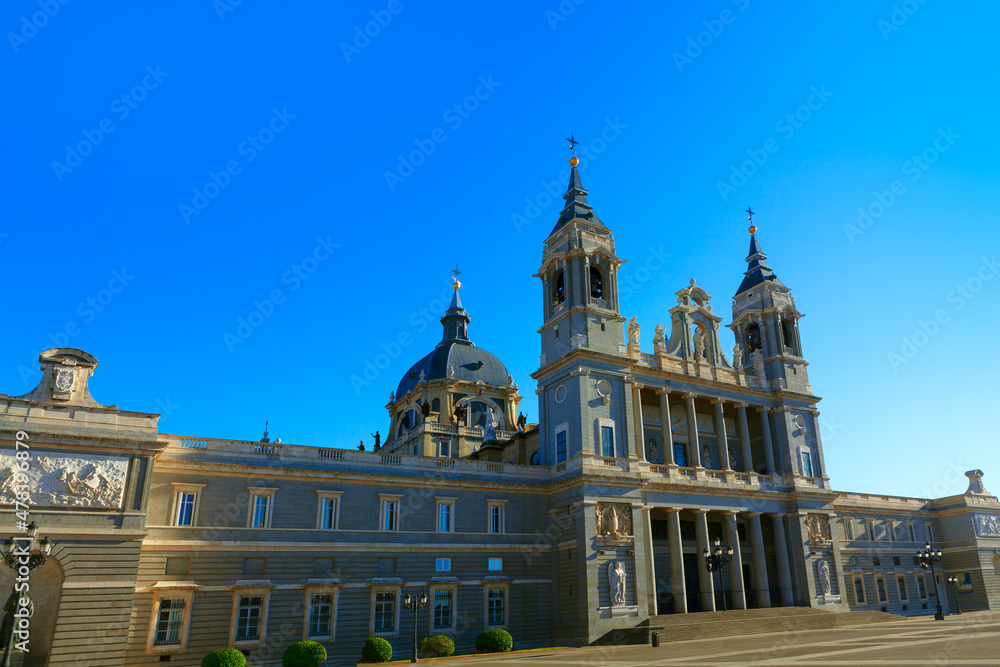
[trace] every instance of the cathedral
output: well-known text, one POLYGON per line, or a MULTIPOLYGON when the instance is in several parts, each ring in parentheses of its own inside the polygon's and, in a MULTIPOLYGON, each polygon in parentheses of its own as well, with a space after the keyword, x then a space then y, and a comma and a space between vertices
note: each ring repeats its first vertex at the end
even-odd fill
MULTIPOLYGON (((917 615, 1000 608, 1000 502, 985 489, 981 470, 968 471, 968 488, 934 499, 837 492, 826 472, 816 406, 793 293, 771 268, 751 219, 745 268, 735 257, 730 336, 708 293, 693 280, 676 291, 668 326, 655 325, 650 348, 640 346, 640 323, 621 309, 615 239, 588 201, 573 157, 564 207, 540 249, 540 364, 535 372, 538 424, 528 423, 521 409, 522 391, 501 360, 471 341, 477 292, 456 282, 439 343, 388 388, 386 437, 371 451, 271 442, 216 439, 159 432, 158 415, 97 403, 89 389, 99 361, 83 349, 55 348, 39 355, 43 379, 23 397, 0 394, 3 517, 9 536, 25 536, 25 518, 38 526, 29 588, 34 611, 15 656, 23 665, 74 664, 85 654, 89 665, 197 664, 212 650, 231 646, 247 654, 249 664, 274 665, 289 644, 308 639, 324 644, 331 664, 355 664, 367 636, 386 637, 399 658, 408 658, 412 636, 449 635, 462 652, 472 652, 477 634, 490 627, 509 630, 517 648, 588 645, 616 636, 646 641, 639 628, 662 627, 669 634, 669 618, 699 613, 790 608, 844 618, 857 612, 917 615)), ((0 587, 15 584, 16 571, 5 567, 0 587)))

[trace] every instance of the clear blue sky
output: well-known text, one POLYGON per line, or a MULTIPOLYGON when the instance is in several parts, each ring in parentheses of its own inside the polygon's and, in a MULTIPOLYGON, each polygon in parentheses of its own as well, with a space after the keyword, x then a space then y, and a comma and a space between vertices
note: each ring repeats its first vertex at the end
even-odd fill
POLYGON ((102 362, 91 385, 96 400, 131 410, 163 412, 163 432, 257 440, 266 418, 283 442, 348 448, 389 422, 384 406, 401 375, 440 339, 438 299, 456 262, 461 268, 472 339, 503 359, 521 387, 529 420, 538 419, 531 372, 538 367, 541 284, 532 277, 559 207, 544 189, 566 169, 569 133, 594 150, 581 175, 597 213, 615 232, 624 282, 645 278, 622 305, 625 316, 637 315, 648 350, 654 323, 666 321, 674 292, 696 278, 728 321, 748 246, 744 208, 753 204, 762 246, 803 313, 801 335, 814 391, 820 395, 827 469, 837 489, 911 495, 962 493, 966 468, 982 467, 988 490, 1000 491, 996 428, 998 302, 997 92, 999 7, 981 3, 858 2, 775 6, 750 0, 703 3, 503 2, 452 5, 405 0, 276 6, 254 1, 115 4, 20 0, 4 3, 0 62, 8 103, 3 105, 0 264, 5 287, 0 392, 20 396, 38 382, 37 352, 62 344, 86 349, 102 362), (238 325, 277 290, 281 299, 243 341, 238 325), (404 337, 392 363, 361 385, 366 363, 404 337), (662 251, 670 260, 647 274, 639 269, 662 251))

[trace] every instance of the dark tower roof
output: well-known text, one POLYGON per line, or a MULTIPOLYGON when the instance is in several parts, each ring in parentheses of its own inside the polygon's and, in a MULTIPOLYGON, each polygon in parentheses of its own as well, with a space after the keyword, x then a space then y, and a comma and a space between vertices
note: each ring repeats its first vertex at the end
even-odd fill
POLYGON ((751 236, 749 253, 746 259, 749 269, 744 273, 745 277, 741 283, 736 293, 738 295, 751 288, 767 281, 777 285, 783 285, 766 262, 767 257, 761 249, 755 235, 756 228, 751 226, 751 236))
POLYGON ((570 160, 571 170, 568 187, 563 197, 567 204, 561 212, 558 221, 550 233, 550 236, 574 218, 584 220, 600 230, 610 232, 604 224, 592 211, 593 207, 588 204, 586 197, 588 192, 583 186, 576 166, 578 160, 575 156, 570 160))

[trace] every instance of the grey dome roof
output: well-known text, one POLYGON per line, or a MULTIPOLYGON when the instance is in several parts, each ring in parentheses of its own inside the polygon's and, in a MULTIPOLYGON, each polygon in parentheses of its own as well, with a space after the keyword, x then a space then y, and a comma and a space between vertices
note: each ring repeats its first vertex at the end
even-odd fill
POLYGON ((477 347, 469 340, 467 328, 471 318, 462 305, 458 290, 460 284, 456 280, 452 302, 441 320, 443 327, 443 339, 430 353, 413 365, 400 381, 395 396, 402 397, 419 383, 421 371, 426 381, 448 379, 450 371, 454 371, 453 379, 457 381, 481 382, 495 386, 509 386, 511 377, 503 363, 493 354, 477 347))
POLYGON ((507 386, 510 382, 510 376, 504 364, 493 354, 483 349, 475 347, 471 342, 442 341, 433 351, 414 364, 403 376, 396 391, 396 396, 401 397, 417 385, 422 370, 427 381, 448 378, 450 365, 454 370, 454 379, 458 381, 483 382, 488 385, 507 386))

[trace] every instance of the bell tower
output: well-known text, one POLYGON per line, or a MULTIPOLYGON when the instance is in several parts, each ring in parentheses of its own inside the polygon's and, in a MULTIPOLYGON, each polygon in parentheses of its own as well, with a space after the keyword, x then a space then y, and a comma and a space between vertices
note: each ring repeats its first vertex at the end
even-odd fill
POLYGON ((594 213, 587 201, 588 192, 582 185, 577 168, 579 160, 573 153, 568 188, 563 197, 566 205, 545 243, 541 266, 536 275, 542 282, 543 325, 540 330, 542 347, 541 367, 576 349, 583 348, 614 355, 624 355, 623 318, 619 313, 617 271, 623 261, 617 257, 611 231, 594 213))

